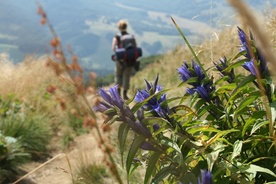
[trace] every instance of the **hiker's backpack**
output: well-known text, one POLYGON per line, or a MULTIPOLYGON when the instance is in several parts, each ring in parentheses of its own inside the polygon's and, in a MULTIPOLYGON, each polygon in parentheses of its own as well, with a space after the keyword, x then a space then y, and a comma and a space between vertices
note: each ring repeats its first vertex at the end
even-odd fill
POLYGON ((122 60, 127 63, 127 65, 131 66, 135 66, 138 57, 142 56, 142 49, 138 47, 136 47, 136 42, 134 36, 130 34, 126 33, 123 34, 117 34, 116 37, 118 45, 118 47, 115 52, 116 59, 118 60, 122 60))
POLYGON ((127 50, 133 48, 137 47, 136 46, 136 41, 133 35, 127 33, 125 34, 120 34, 116 35, 116 38, 118 42, 118 47, 121 48, 125 48, 127 50))
POLYGON ((120 33, 116 35, 117 42, 118 44, 118 48, 125 48, 127 50, 131 48, 135 48, 136 46, 136 41, 134 37, 135 36, 127 33, 120 33))

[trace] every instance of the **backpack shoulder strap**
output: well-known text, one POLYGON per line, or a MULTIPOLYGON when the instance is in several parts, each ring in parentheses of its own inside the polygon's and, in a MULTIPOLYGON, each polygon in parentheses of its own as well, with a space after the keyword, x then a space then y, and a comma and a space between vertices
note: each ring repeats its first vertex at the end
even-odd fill
POLYGON ((115 37, 117 41, 118 47, 121 47, 121 38, 122 34, 120 33, 119 33, 115 35, 115 37))

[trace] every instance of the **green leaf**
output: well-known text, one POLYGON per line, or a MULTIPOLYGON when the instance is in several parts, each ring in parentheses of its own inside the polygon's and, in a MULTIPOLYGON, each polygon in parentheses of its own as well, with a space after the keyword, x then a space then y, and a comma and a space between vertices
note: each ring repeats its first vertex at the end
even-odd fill
POLYGON ((232 129, 223 131, 217 129, 213 127, 211 127, 207 125, 203 126, 199 126, 192 128, 191 128, 187 131, 192 134, 196 133, 197 132, 216 132, 219 134, 215 136, 222 136, 232 132, 236 132, 241 130, 236 129, 232 129))
POLYGON ((229 101, 230 103, 233 102, 235 97, 241 93, 239 92, 243 90, 243 89, 248 87, 247 84, 254 81, 257 78, 253 75, 248 75, 250 76, 245 77, 243 81, 241 81, 232 93, 230 98, 229 101))
POLYGON ((231 84, 224 85, 219 87, 216 91, 217 94, 222 94, 227 92, 232 91, 236 88, 236 84, 235 83, 231 83, 231 84))
POLYGON ((236 142, 235 140, 233 151, 231 158, 231 160, 232 160, 239 155, 240 155, 240 153, 242 149, 243 142, 239 140, 237 140, 236 142))
POLYGON ((167 149, 168 154, 173 151, 176 151, 177 155, 177 157, 175 158, 177 162, 181 165, 183 162, 183 156, 181 151, 178 145, 172 140, 168 138, 164 137, 160 142, 162 144, 171 148, 173 149, 167 149))
POLYGON ((180 122, 180 121, 183 122, 188 120, 186 119, 190 119, 188 121, 193 119, 197 114, 189 107, 185 105, 178 105, 171 108, 171 109, 174 113, 172 115, 176 120, 180 122), (181 111, 183 112, 178 112, 181 111))
MULTIPOLYGON (((230 70, 235 68, 238 67, 242 66, 243 65, 246 60, 247 62, 247 59, 242 59, 238 61, 231 64, 227 67, 227 71, 231 71, 230 70)), ((241 56, 240 54, 239 56, 241 56)))
POLYGON ((128 124, 124 123, 123 123, 119 126, 118 135, 119 145, 121 157, 121 162, 123 166, 123 157, 125 144, 129 129, 130 129, 128 124))
POLYGON ((242 136, 244 136, 247 130, 251 125, 257 121, 257 119, 259 119, 263 118, 266 114, 266 112, 264 111, 256 111, 258 112, 254 112, 252 116, 248 119, 247 118, 246 122, 244 126, 243 125, 242 136))
POLYGON ((162 132, 167 129, 171 128, 172 126, 170 122, 165 119, 158 117, 148 117, 150 118, 146 118, 142 120, 142 124, 147 125, 152 125, 156 123, 161 127, 156 131, 153 130, 153 126, 149 126, 149 129, 151 129, 152 135, 154 137, 162 132))
POLYGON ((179 105, 172 107, 171 110, 176 113, 177 111, 182 110, 186 111, 190 113, 195 114, 193 110, 189 107, 185 105, 179 105))
POLYGON ((271 114, 273 123, 274 121, 275 123, 276 115, 276 103, 274 100, 271 104, 270 102, 271 114))
POLYGON ((265 125, 269 123, 268 121, 261 121, 263 122, 258 122, 253 125, 250 135, 254 134, 258 129, 265 125))
POLYGON ((215 150, 210 153, 206 154, 206 157, 208 166, 208 170, 211 171, 213 166, 216 161, 218 157, 220 152, 224 150, 225 145, 224 145, 220 143, 219 143, 215 145, 213 149, 213 150, 215 150))
POLYGON ((172 172, 173 168, 170 166, 165 166, 167 167, 163 167, 155 176, 152 180, 151 183, 154 184, 158 184, 166 177, 172 172))
POLYGON ((259 98, 260 94, 259 90, 258 92, 254 92, 249 94, 247 97, 243 98, 241 102, 239 104, 236 110, 235 111, 235 115, 237 116, 242 115, 242 111, 246 108, 248 108, 248 106, 252 104, 255 100, 259 98))
POLYGON ((248 167, 244 168, 240 168, 241 173, 242 172, 246 172, 251 173, 255 175, 256 175, 257 172, 260 172, 268 174, 276 178, 276 174, 270 170, 266 168, 258 166, 259 165, 250 164, 248 167))
POLYGON ((160 152, 154 152, 151 156, 148 162, 148 163, 145 176, 144 183, 145 184, 149 183, 151 177, 153 172, 155 169, 156 162, 157 162, 161 154, 160 152))
POLYGON ((141 108, 146 104, 147 104, 149 99, 145 99, 143 102, 139 102, 137 103, 131 108, 132 112, 136 112, 137 110, 141 108))
POLYGON ((140 135, 134 139, 129 150, 127 157, 126 164, 126 168, 128 176, 129 176, 130 172, 130 169, 134 158, 139 148, 143 141, 145 141, 145 137, 142 135, 140 135))
POLYGON ((115 122, 118 121, 119 117, 118 115, 115 115, 110 119, 107 118, 108 121, 106 121, 104 122, 108 124, 111 125, 115 122))
POLYGON ((190 183, 188 184, 198 183, 198 178, 196 178, 196 176, 191 172, 187 172, 186 174, 182 176, 180 180, 182 184, 183 183, 190 183))
MULTIPOLYGON (((204 106, 205 101, 203 99, 199 99, 195 105, 194 107, 197 111, 198 110, 202 107, 204 106)), ((195 94, 194 96, 196 96, 195 94)))
POLYGON ((224 82, 230 79, 229 76, 221 76, 221 78, 217 79, 214 83, 215 86, 222 86, 219 84, 224 83, 222 85, 226 84, 224 82))
POLYGON ((142 120, 142 124, 147 125, 152 125, 156 123, 158 123, 160 125, 164 124, 165 125, 170 124, 170 122, 162 118, 158 117, 148 117, 142 120))

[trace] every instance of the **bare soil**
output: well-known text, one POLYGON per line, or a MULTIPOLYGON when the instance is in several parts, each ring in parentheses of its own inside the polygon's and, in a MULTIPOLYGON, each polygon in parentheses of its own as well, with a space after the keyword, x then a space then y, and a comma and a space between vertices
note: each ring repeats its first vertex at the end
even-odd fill
POLYGON ((72 184, 73 178, 77 177, 74 171, 78 168, 79 164, 83 164, 83 163, 87 164, 88 162, 97 164, 102 162, 103 158, 103 154, 102 149, 98 148, 98 144, 96 138, 92 133, 83 135, 76 138, 70 147, 72 148, 65 152, 58 152, 54 153, 52 157, 48 161, 49 163, 46 162, 42 163, 33 162, 26 164, 22 169, 28 172, 28 176, 24 179, 24 183, 43 184, 72 184))

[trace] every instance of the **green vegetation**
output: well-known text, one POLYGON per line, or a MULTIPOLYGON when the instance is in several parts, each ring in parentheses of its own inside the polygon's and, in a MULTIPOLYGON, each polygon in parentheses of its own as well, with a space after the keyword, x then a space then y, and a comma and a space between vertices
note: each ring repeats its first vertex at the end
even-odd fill
POLYGON ((47 124, 47 119, 45 116, 34 113, 35 109, 30 108, 27 104, 23 103, 12 96, 2 97, 0 100, 0 118, 1 116, 0 125, 0 176, 1 180, 0 182, 4 182, 8 179, 14 179, 14 176, 19 173, 18 167, 32 159, 36 159, 43 158, 48 155, 47 148, 50 138, 49 140, 51 130, 49 128, 47 124))
POLYGON ((106 170, 106 167, 104 166, 92 164, 90 165, 84 165, 79 168, 78 169, 77 178, 75 182, 72 184, 104 184, 105 182, 105 178, 109 177, 108 176, 108 174, 106 170))

